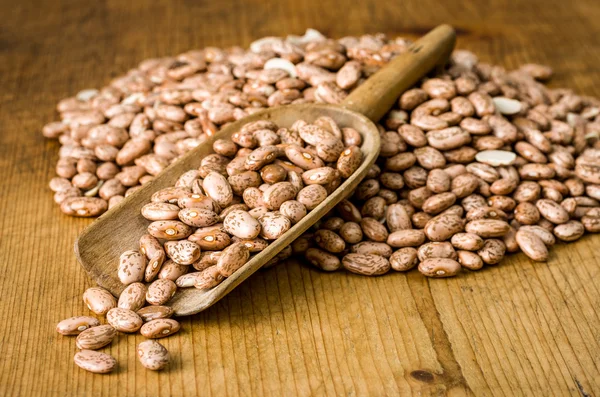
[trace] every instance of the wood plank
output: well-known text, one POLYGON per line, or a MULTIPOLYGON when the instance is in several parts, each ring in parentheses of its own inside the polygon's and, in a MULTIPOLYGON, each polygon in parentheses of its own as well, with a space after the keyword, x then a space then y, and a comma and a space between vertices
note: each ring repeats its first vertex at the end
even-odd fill
POLYGON ((475 50, 482 60, 511 67, 530 61, 550 64, 556 72, 552 87, 571 87, 579 93, 600 96, 600 7, 592 0, 574 2, 493 0, 485 2, 419 0, 398 2, 371 0, 358 3, 343 0, 194 2, 189 0, 80 2, 75 0, 12 2, 0 0, 6 15, 0 33, 0 306, 0 396, 159 396, 229 395, 233 396, 342 395, 549 395, 600 396, 600 262, 597 236, 588 236, 573 245, 557 245, 548 264, 533 263, 521 255, 512 256, 501 265, 447 280, 426 280, 417 271, 370 279, 346 273, 324 274, 297 262, 258 273, 213 308, 183 321, 181 334, 163 341, 174 357, 168 370, 157 374, 143 369, 135 357, 135 345, 144 339, 140 336, 121 336, 106 351, 118 358, 119 370, 106 376, 87 374, 74 365, 75 341, 54 333, 56 321, 86 311, 80 295, 91 284, 75 261, 72 248, 76 236, 91 221, 64 217, 53 203, 47 185, 57 158, 58 144, 41 138, 41 125, 55 118, 55 102, 84 88, 99 87, 147 57, 175 54, 195 47, 245 45, 262 36, 298 33, 312 26, 333 37, 381 31, 388 34, 418 36, 440 22, 453 23, 459 30, 458 46, 475 50))

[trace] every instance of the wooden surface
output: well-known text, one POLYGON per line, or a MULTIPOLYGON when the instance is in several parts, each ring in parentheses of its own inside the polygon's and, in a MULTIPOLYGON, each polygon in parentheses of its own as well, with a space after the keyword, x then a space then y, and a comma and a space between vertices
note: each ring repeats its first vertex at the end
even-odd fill
POLYGON ((210 45, 248 44, 252 39, 271 34, 300 33, 309 26, 333 36, 371 32, 419 35, 441 22, 453 23, 459 30, 458 46, 476 51, 482 59, 510 66, 529 61, 551 64, 557 73, 551 85, 572 87, 581 93, 600 96, 600 9, 595 0, 571 2, 552 0, 494 0, 486 2, 376 1, 307 0, 303 1, 130 1, 2 1, 3 21, 0 30, 0 341, 0 396, 146 396, 243 395, 274 396, 459 395, 506 396, 600 395, 600 237, 586 237, 576 244, 554 248, 549 264, 535 264, 518 254, 499 266, 447 280, 427 280, 415 272, 369 279, 345 273, 324 274, 299 264, 259 272, 214 307, 183 321, 183 332, 163 341, 174 357, 170 369, 159 374, 142 369, 134 355, 141 336, 120 336, 107 351, 119 359, 119 371, 110 375, 91 375, 74 366, 75 340, 54 333, 56 321, 86 311, 80 295, 91 283, 75 260, 72 247, 76 236, 90 221, 61 216, 46 186, 57 158, 58 144, 41 138, 41 125, 55 118, 55 101, 88 87, 98 87, 145 58, 210 45))

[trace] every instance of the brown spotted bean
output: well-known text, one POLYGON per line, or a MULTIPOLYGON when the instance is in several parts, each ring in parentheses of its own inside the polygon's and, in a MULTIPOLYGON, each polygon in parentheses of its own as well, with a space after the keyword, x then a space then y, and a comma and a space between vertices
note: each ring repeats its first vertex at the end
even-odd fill
POLYGON ((458 250, 457 253, 458 261, 461 265, 461 266, 470 270, 477 270, 483 268, 483 261, 481 257, 477 254, 473 252, 465 250, 458 250))
POLYGON ((104 315, 111 309, 117 306, 117 301, 109 291, 103 288, 99 287, 91 287, 86 290, 83 295, 83 300, 86 305, 90 310, 96 314, 100 315, 104 315))
POLYGON ((381 256, 370 254, 363 254, 351 253, 344 256, 342 260, 342 264, 344 268, 353 273, 371 276, 386 274, 390 268, 390 264, 388 260, 381 256))
POLYGON ((102 374, 111 372, 117 367, 117 360, 108 354, 91 350, 81 350, 75 354, 74 359, 75 364, 85 370, 94 373, 102 374))
POLYGON ((157 319, 150 320, 143 324, 139 332, 145 337, 149 339, 155 339, 167 337, 178 332, 180 329, 180 323, 174 319, 166 318, 161 318, 157 319))
POLYGON ((250 252, 247 246, 244 243, 236 242, 224 249, 217 262, 217 267, 219 271, 223 276, 228 277, 230 276, 247 262, 250 256, 250 252))
POLYGON ((69 336, 72 335, 78 335, 82 332, 90 328, 95 327, 100 325, 99 320, 93 317, 87 316, 76 316, 63 320, 57 324, 56 329, 58 333, 69 336))
POLYGON ((483 262, 487 264, 494 265, 500 263, 504 257, 506 250, 506 246, 502 240, 494 239, 487 239, 484 243, 483 247, 476 253, 482 258, 483 262))
POLYGON ((148 286, 146 294, 146 300, 149 304, 154 305, 163 305, 170 300, 176 291, 177 287, 173 281, 168 279, 158 279, 153 282, 148 286))
POLYGON ((146 301, 145 296, 147 292, 146 286, 140 282, 136 282, 129 285, 122 291, 119 297, 117 306, 120 308, 127 309, 134 311, 140 310, 144 305, 146 301))
POLYGON ((308 262, 318 268, 322 270, 330 272, 339 270, 341 266, 341 262, 339 258, 332 254, 326 251, 316 248, 308 248, 305 253, 305 257, 308 262))
POLYGON ((83 331, 77 336, 76 345, 79 349, 86 350, 97 350, 111 343, 116 335, 117 331, 112 325, 99 325, 87 329, 83 331))
POLYGON ((173 309, 170 307, 157 305, 159 306, 149 306, 142 308, 137 311, 137 314, 141 317, 144 322, 153 321, 151 320, 170 318, 173 314, 173 309))
POLYGON ((418 270, 424 275, 428 277, 433 277, 437 278, 450 277, 457 275, 461 271, 461 266, 456 260, 447 258, 429 258, 419 263, 418 270))
POLYGON ((137 348, 137 353, 140 363, 146 368, 152 370, 160 370, 164 368, 168 365, 171 356, 165 347, 156 341, 152 340, 147 340, 139 344, 137 348))
POLYGON ((416 249, 412 247, 403 247, 394 252, 389 259, 390 264, 392 269, 396 271, 407 271, 411 269, 419 263, 418 254, 416 249))
POLYGON ((516 233, 516 240, 520 248, 527 256, 535 261, 547 261, 548 257, 548 250, 546 246, 540 237, 536 234, 532 232, 527 230, 519 229, 516 233))
POLYGON ((118 307, 110 310, 106 313, 107 322, 116 330, 121 332, 130 333, 137 332, 141 327, 143 323, 141 318, 135 311, 128 309, 118 307))
POLYGON ((134 250, 133 250, 123 252, 119 258, 118 277, 122 284, 127 285, 134 283, 143 281, 146 267, 146 257, 139 252, 134 250))

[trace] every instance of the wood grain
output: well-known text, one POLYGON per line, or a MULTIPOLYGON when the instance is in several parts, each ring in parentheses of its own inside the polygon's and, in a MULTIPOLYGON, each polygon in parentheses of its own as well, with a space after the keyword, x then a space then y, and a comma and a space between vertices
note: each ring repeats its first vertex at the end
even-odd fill
POLYGON ((247 44, 259 36, 298 33, 311 26, 334 37, 380 31, 393 35, 421 35, 442 21, 458 27, 458 46, 476 51, 482 60, 512 67, 532 61, 550 64, 556 71, 553 87, 570 87, 583 94, 600 96, 600 9, 594 0, 571 2, 553 0, 468 2, 423 0, 396 2, 368 0, 359 3, 341 0, 196 2, 192 0, 83 2, 72 0, 13 2, 1 0, 5 15, 0 33, 0 324, 0 396, 181 396, 210 395, 309 396, 423 395, 546 396, 600 396, 600 259, 598 255, 599 236, 587 236, 575 244, 556 246, 548 264, 534 263, 517 254, 499 266, 447 280, 426 280, 415 272, 370 279, 346 273, 324 274, 298 263, 259 272, 209 310, 184 320, 181 334, 163 341, 175 359, 168 370, 157 374, 143 369, 135 357, 135 345, 143 340, 140 336, 121 336, 107 351, 119 360, 119 371, 110 375, 91 375, 74 366, 75 340, 54 333, 56 321, 86 311, 80 293, 91 283, 73 257, 73 241, 89 221, 61 216, 46 186, 57 158, 58 144, 41 138, 41 125, 55 118, 55 102, 83 88, 100 86, 147 57, 172 54, 196 47, 247 44))

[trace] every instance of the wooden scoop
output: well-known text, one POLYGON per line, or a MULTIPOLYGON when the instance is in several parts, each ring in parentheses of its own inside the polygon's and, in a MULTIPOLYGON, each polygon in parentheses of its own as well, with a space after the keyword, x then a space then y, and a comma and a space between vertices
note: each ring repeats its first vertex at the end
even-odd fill
POLYGON ((153 180, 100 217, 81 234, 75 244, 75 253, 82 266, 98 284, 118 296, 124 288, 117 276, 119 257, 123 251, 139 248, 139 238, 146 233, 149 222, 140 213, 142 206, 149 202, 152 194, 158 190, 173 185, 182 173, 199 167, 202 158, 213 152, 212 147, 215 139, 228 138, 246 123, 261 119, 271 120, 280 127, 290 127, 298 118, 310 122, 321 116, 330 116, 342 127, 351 127, 360 132, 363 138, 361 149, 364 159, 360 168, 323 202, 281 237, 272 243, 219 285, 209 290, 201 290, 194 288, 180 289, 168 304, 173 307, 176 315, 190 315, 204 310, 219 300, 285 248, 356 188, 378 156, 380 148, 380 134, 375 124, 393 105, 399 95, 414 84, 436 66, 444 64, 455 45, 455 32, 450 26, 441 25, 410 46, 407 52, 397 57, 352 92, 340 106, 321 104, 304 104, 270 108, 242 119, 224 128, 201 145, 181 157, 153 180))

